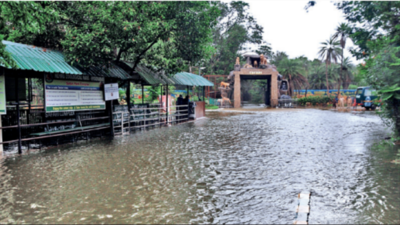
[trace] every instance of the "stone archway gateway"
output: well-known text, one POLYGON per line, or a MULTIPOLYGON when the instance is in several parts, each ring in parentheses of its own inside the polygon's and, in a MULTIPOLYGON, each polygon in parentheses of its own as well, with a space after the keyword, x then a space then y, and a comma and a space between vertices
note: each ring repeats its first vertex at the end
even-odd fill
POLYGON ((278 103, 278 77, 279 73, 275 69, 271 68, 262 69, 260 68, 243 68, 238 71, 233 71, 234 77, 234 95, 233 93, 234 101, 234 108, 241 108, 241 81, 244 79, 268 79, 269 83, 268 88, 269 96, 265 96, 270 99, 266 99, 270 104, 270 106, 275 107, 278 103))
POLYGON ((242 56, 246 57, 246 63, 244 66, 240 66, 239 58, 236 59, 235 70, 231 72, 228 78, 230 81, 231 86, 233 86, 233 104, 234 108, 241 108, 241 81, 245 79, 268 79, 268 89, 265 98, 266 105, 273 107, 277 106, 280 95, 286 93, 285 91, 281 94, 278 87, 281 80, 281 76, 274 65, 268 64, 267 59, 263 55, 259 55, 256 53, 247 53, 242 56))

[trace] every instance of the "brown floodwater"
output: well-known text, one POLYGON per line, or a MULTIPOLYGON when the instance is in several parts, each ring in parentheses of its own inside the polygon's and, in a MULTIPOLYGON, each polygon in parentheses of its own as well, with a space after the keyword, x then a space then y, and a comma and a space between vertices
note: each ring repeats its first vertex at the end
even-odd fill
POLYGON ((111 140, 95 140, 60 146, 54 149, 19 156, 10 155, 0 160, 0 223, 189 223, 293 223, 297 194, 303 190, 311 192, 309 223, 400 223, 400 165, 390 163, 397 153, 397 149, 390 148, 381 150, 373 149, 372 144, 391 134, 390 130, 384 126, 380 118, 370 112, 345 113, 309 109, 250 113, 208 112, 208 118, 175 126, 138 132, 111 140))

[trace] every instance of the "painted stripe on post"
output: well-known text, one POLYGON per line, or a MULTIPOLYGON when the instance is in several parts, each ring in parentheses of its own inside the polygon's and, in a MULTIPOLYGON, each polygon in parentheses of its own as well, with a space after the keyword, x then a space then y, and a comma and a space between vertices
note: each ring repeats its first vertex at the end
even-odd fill
POLYGON ((298 205, 296 206, 295 213, 296 211, 295 219, 293 223, 294 224, 308 224, 308 219, 310 211, 310 205, 309 207, 311 193, 307 191, 303 191, 297 195, 298 201, 298 205))

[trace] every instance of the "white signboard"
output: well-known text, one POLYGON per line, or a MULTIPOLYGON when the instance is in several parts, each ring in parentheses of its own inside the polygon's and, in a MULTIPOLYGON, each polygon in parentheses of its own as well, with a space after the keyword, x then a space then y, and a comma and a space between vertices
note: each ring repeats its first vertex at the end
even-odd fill
POLYGON ((105 95, 105 99, 106 101, 119 99, 119 96, 118 83, 112 83, 110 84, 106 84, 104 85, 105 95))
POLYGON ((45 81, 45 96, 46 112, 72 111, 95 110, 105 110, 105 102, 103 99, 103 92, 101 89, 101 82, 82 81, 62 80, 54 80, 50 79, 45 81))

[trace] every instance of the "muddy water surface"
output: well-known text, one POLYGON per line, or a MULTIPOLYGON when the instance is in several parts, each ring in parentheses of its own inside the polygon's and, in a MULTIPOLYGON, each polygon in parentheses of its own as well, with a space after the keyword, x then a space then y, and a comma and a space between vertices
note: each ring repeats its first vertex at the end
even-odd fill
POLYGON ((61 146, 57 149, 21 156, 10 156, 0 161, 0 222, 33 223, 293 223, 296 195, 304 189, 312 192, 309 223, 400 223, 400 166, 389 162, 397 152, 388 150, 378 151, 370 149, 371 144, 389 135, 378 116, 365 112, 354 114, 310 109, 249 114, 210 112, 207 119, 171 127, 151 130, 109 140, 101 140, 61 146))

